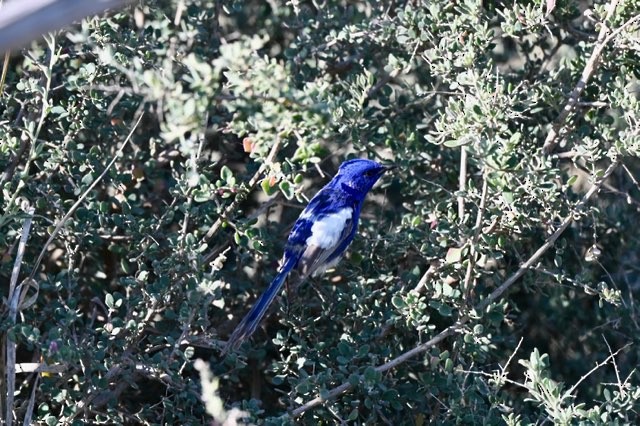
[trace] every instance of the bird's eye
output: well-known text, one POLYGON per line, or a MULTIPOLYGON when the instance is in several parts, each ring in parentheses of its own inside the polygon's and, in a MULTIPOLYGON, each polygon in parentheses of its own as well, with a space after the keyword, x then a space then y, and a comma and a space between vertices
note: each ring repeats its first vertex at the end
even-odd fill
POLYGON ((369 170, 364 173, 364 175, 367 177, 371 177, 375 175, 375 170, 369 170))

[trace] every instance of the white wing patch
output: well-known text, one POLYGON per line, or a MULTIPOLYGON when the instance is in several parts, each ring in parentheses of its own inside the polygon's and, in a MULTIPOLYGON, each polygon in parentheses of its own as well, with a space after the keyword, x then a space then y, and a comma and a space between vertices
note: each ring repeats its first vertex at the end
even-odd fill
POLYGON ((336 246, 340 240, 346 224, 352 218, 353 208, 347 207, 334 213, 327 215, 313 224, 311 228, 311 234, 306 241, 306 246, 316 246, 325 249, 336 246))

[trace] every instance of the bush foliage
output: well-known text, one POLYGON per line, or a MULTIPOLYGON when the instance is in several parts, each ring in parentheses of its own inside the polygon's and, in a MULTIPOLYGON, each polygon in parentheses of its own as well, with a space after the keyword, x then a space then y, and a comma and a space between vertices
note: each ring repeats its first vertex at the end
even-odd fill
POLYGON ((640 353, 639 279, 640 133, 640 1, 582 2, 319 1, 263 2, 177 0, 139 3, 48 36, 9 58, 0 98, 0 278, 3 282, 0 330, 2 334, 2 417, 45 424, 197 424, 217 422, 400 424, 632 424, 639 421, 640 377, 635 369, 640 353), (338 268, 281 297, 252 340, 224 359, 219 352, 227 336, 274 275, 288 230, 308 198, 328 180, 342 160, 353 157, 391 160, 399 166, 369 195, 356 239, 338 268), (25 372, 29 363, 40 363, 39 373, 25 372))

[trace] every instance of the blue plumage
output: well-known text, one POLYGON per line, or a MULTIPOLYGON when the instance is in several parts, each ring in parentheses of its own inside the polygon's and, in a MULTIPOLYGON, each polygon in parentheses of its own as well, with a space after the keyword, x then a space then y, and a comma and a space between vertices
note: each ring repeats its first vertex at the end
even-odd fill
POLYGON ((318 274, 335 265, 340 259, 353 239, 355 234, 362 205, 367 194, 383 173, 391 168, 369 160, 356 159, 343 162, 334 178, 313 197, 301 214, 291 230, 279 271, 267 289, 238 325, 230 337, 222 353, 236 349, 244 339, 248 338, 256 329, 290 273, 295 273, 298 283, 313 274, 318 274))

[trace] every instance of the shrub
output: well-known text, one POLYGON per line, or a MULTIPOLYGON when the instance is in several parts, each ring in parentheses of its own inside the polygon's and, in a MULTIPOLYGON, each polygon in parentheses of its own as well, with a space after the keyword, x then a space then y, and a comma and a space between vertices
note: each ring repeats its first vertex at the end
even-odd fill
POLYGON ((639 169, 640 127, 638 33, 640 2, 630 0, 607 3, 537 2, 201 2, 188 0, 135 5, 124 11, 85 20, 72 29, 45 37, 9 60, 0 103, 1 229, 3 297, 1 330, 3 337, 2 413, 47 424, 120 423, 200 424, 214 416, 216 422, 319 422, 439 424, 630 423, 638 422, 637 334, 639 169), (399 166, 368 197, 357 237, 338 268, 281 297, 252 340, 224 359, 219 353, 225 339, 274 275, 289 228, 310 196, 351 156, 391 160, 399 166))

